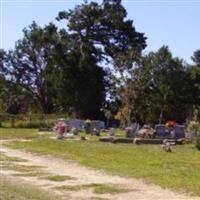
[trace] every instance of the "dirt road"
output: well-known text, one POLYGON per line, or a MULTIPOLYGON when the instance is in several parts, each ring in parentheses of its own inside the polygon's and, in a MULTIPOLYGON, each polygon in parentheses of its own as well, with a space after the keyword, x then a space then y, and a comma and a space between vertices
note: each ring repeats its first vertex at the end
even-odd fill
POLYGON ((147 184, 143 181, 130 178, 126 178, 110 174, 79 165, 79 164, 73 161, 66 161, 59 158, 54 157, 50 156, 43 156, 35 155, 22 151, 10 149, 6 147, 2 146, 0 151, 2 155, 9 157, 21 158, 26 159, 25 163, 22 159, 22 162, 8 161, 13 163, 13 165, 34 166, 40 167, 40 173, 38 170, 38 176, 25 176, 23 171, 15 171, 14 167, 12 168, 2 167, 1 172, 2 175, 10 176, 15 177, 15 180, 18 179, 40 188, 57 194, 63 197, 66 195, 72 199, 109 199, 124 200, 128 199, 139 200, 156 200, 160 199, 165 200, 200 200, 200 198, 188 196, 187 194, 182 194, 173 192, 168 189, 162 189, 161 187, 149 184, 147 184), (55 181, 46 179, 41 177, 42 172, 44 174, 48 174, 48 177, 53 175, 62 177, 70 177, 66 180, 62 181, 55 181), (111 187, 119 189, 114 192, 110 191, 104 192, 95 192, 94 187, 103 185, 105 189, 105 187, 111 187), (20 176, 15 176, 17 172, 20 176), (85 186, 91 186, 89 187, 83 187, 85 186))

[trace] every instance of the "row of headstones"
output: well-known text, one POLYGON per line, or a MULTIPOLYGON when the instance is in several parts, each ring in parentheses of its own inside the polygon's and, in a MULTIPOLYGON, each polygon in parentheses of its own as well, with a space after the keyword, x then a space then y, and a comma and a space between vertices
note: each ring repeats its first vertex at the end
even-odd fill
POLYGON ((166 129, 165 125, 161 124, 159 124, 155 126, 155 136, 158 137, 167 137, 165 138, 169 137, 178 139, 185 138, 185 130, 184 132, 185 126, 183 125, 177 125, 179 124, 174 125, 174 127, 170 130, 171 129, 166 129))
MULTIPOLYGON (((68 121, 68 122, 70 126, 76 128, 80 130, 84 128, 86 124, 85 125, 85 120, 73 119, 71 120, 68 121)), ((105 127, 105 123, 103 121, 97 120, 92 120, 90 126, 90 128, 91 132, 94 128, 99 129, 104 129, 105 127)))
MULTIPOLYGON (((185 134, 184 130, 185 126, 176 124, 173 128, 172 130, 167 129, 165 125, 163 124, 157 124, 155 127, 153 137, 156 138, 177 138, 175 139, 185 138, 185 134)), ((139 124, 133 124, 133 126, 127 128, 126 131, 126 136, 130 138, 131 138, 135 137, 140 128, 139 124)))

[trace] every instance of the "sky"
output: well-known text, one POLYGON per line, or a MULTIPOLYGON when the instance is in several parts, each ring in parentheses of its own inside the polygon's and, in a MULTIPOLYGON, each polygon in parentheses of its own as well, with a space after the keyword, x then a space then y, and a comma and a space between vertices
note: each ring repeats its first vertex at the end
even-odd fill
MULTIPOLYGON (((144 53, 148 53, 150 51, 156 51, 163 45, 168 45, 174 56, 177 56, 185 60, 186 62, 191 63, 191 57, 194 51, 200 48, 200 0, 122 0, 122 4, 126 9, 128 14, 128 18, 133 20, 135 28, 139 32, 143 32, 147 38, 147 47, 144 51, 144 53)), ((36 21, 41 27, 50 22, 56 22, 55 18, 59 11, 73 9, 75 5, 77 5, 83 2, 82 0, 0 0, 0 47, 6 50, 13 49, 17 40, 23 37, 22 29, 30 25, 32 21, 36 21)), ((101 2, 100 0, 95 2, 101 2)))

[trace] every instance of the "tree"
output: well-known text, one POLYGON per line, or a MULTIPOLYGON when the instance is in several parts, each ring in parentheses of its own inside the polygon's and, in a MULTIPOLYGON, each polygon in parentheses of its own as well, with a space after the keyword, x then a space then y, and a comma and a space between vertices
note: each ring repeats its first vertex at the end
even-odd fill
POLYGON ((81 118, 86 118, 97 119, 102 117, 100 111, 103 104, 105 100, 105 89, 106 83, 104 79, 105 75, 106 75, 105 71, 101 67, 97 65, 97 60, 93 53, 93 48, 90 46, 84 50, 85 55, 84 59, 80 62, 79 58, 81 57, 79 49, 75 46, 71 52, 67 54, 67 57, 63 59, 65 60, 61 70, 62 72, 62 77, 60 80, 61 86, 58 92, 60 104, 64 111, 70 112, 70 110, 74 112, 76 117, 81 118))
MULTIPOLYGON (((127 74, 130 74, 133 68, 133 64, 138 61, 142 51, 146 46, 146 39, 143 33, 138 33, 133 25, 133 21, 126 19, 127 13, 125 9, 122 5, 120 0, 104 0, 102 4, 94 3, 96 2, 87 3, 77 6, 72 10, 60 12, 57 18, 59 20, 67 20, 67 29, 69 30, 70 36, 74 38, 75 44, 79 50, 80 54, 80 66, 86 56, 85 54, 89 44, 93 49, 93 54, 96 58, 98 63, 104 64, 104 66, 112 66, 112 82, 114 79, 115 83, 109 85, 113 88, 110 88, 114 93, 119 90, 115 87, 120 81, 120 88, 127 84, 127 74), (118 76, 113 77, 113 72, 114 68, 118 75, 118 76)), ((109 95, 113 95, 110 92, 109 95)), ((111 80, 111 76, 109 80, 111 80)))
POLYGON ((151 52, 147 55, 143 57, 140 64, 134 71, 132 78, 127 88, 126 91, 129 91, 129 95, 131 100, 131 114, 132 118, 142 123, 151 123, 162 122, 168 119, 172 119, 182 123, 186 118, 187 113, 188 109, 188 104, 187 99, 188 95, 186 92, 187 88, 186 69, 184 65, 183 66, 183 61, 177 58, 173 58, 171 53, 168 48, 169 47, 164 46, 156 52, 151 52))
POLYGON ((6 104, 5 106, 6 102, 5 93, 6 84, 5 79, 1 74, 0 79, 0 112, 5 112, 6 108, 6 104))
POLYGON ((136 31, 132 20, 126 20, 127 14, 125 8, 121 5, 121 1, 107 0, 100 4, 93 2, 89 3, 85 3, 81 5, 77 6, 72 10, 60 12, 57 18, 59 20, 67 20, 68 24, 67 24, 69 32, 75 38, 80 50, 82 58, 84 58, 84 49, 86 44, 90 43, 95 48, 96 52, 96 56, 99 56, 99 62, 107 61, 111 62, 121 70, 127 69, 132 67, 133 61, 137 60, 141 52, 146 46, 144 34, 136 31))
POLYGON ((16 84, 10 80, 9 67, 7 64, 9 63, 9 58, 8 54, 4 51, 0 51, 0 112, 4 113, 7 112, 10 114, 16 114, 20 113, 22 106, 22 102, 29 99, 29 103, 31 102, 30 99, 31 99, 20 86, 16 84))
POLYGON ((195 51, 192 57, 193 62, 198 66, 200 67, 200 49, 199 49, 195 51))
MULTIPOLYGON (((38 107, 45 113, 49 113, 59 111, 75 112, 77 117, 83 117, 98 118, 100 115, 100 109, 105 98, 105 90, 104 77, 105 73, 103 69, 97 65, 97 59, 94 53, 94 48, 89 44, 84 48, 85 58, 80 63, 81 53, 77 47, 73 37, 63 30, 57 31, 56 26, 51 23, 43 28, 39 27, 34 21, 29 28, 24 30, 24 38, 18 42, 14 50, 8 53, 7 59, 4 59, 4 69, 7 69, 8 77, 9 81, 16 86, 21 89, 20 93, 26 93, 26 96, 31 96, 38 107)), ((16 101, 19 98, 15 98, 16 101)), ((13 111, 13 105, 11 110, 13 111)))
POLYGON ((8 57, 4 63, 4 67, 9 75, 8 79, 14 84, 21 88, 21 91, 25 92, 31 96, 33 100, 37 105, 45 113, 49 113, 53 111, 53 99, 56 94, 54 85, 52 84, 52 80, 59 77, 54 75, 56 69, 55 64, 55 60, 52 56, 56 47, 57 41, 59 38, 57 35, 57 28, 52 24, 50 24, 43 29, 34 22, 28 28, 23 30, 24 38, 18 41, 14 50, 8 52, 8 57))
MULTIPOLYGON (((93 2, 80 5, 67 12, 60 12, 57 20, 67 20, 67 28, 59 30, 52 22, 43 28, 40 27, 34 22, 27 28, 23 30, 24 37, 16 43, 16 47, 13 51, 9 51, 3 64, 9 76, 5 77, 13 84, 18 85, 22 92, 32 97, 33 101, 43 112, 48 113, 58 110, 70 112, 73 111, 80 117, 85 117, 98 118, 100 115, 100 111, 105 99, 105 95, 108 79, 109 81, 107 70, 112 65, 123 77, 126 81, 126 74, 133 68, 133 63, 139 59, 141 52, 146 47, 146 39, 143 34, 136 31, 132 21, 126 19, 127 15, 126 11, 119 0, 105 0, 100 4, 93 2), (109 67, 105 67, 108 63, 109 67)), ((117 81, 121 80, 119 77, 117 81)))
POLYGON ((7 75, 6 71, 7 71, 5 67, 4 66, 5 62, 8 60, 7 53, 5 51, 1 50, 0 51, 0 112, 2 113, 6 112, 9 106, 9 102, 8 104, 10 97, 9 93, 10 89, 10 85, 6 79, 6 75, 7 75))
POLYGON ((77 6, 72 10, 60 12, 57 18, 59 20, 67 20, 67 28, 72 36, 75 40, 78 47, 81 53, 81 59, 85 57, 84 51, 87 44, 91 44, 94 48, 95 56, 99 59, 98 61, 105 64, 113 65, 117 71, 119 71, 121 75, 125 70, 127 74, 127 71, 133 67, 133 62, 137 61, 141 55, 141 51, 146 47, 146 39, 143 33, 138 33, 133 25, 133 20, 126 20, 127 14, 125 8, 121 5, 121 1, 107 0, 100 4, 93 2, 89 3, 85 3, 81 5, 77 6))
POLYGON ((190 111, 190 115, 189 119, 191 119, 195 111, 197 111, 197 118, 200 119, 200 82, 200 50, 196 50, 198 51, 195 51, 192 57, 192 59, 194 63, 193 65, 189 65, 187 69, 187 75, 188 83, 187 90, 190 95, 188 96, 188 100, 191 106, 190 111))

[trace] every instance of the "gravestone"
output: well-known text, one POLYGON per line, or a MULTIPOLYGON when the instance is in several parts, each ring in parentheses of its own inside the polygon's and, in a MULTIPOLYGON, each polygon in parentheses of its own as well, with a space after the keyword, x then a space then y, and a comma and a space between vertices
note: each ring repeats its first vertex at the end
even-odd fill
POLYGON ((100 129, 95 128, 94 127, 93 132, 92 134, 98 136, 100 136, 100 129))
POLYGON ((90 120, 86 120, 85 123, 85 132, 88 134, 92 133, 91 132, 91 121, 90 120))
POLYGON ((77 128, 73 127, 70 132, 74 135, 78 135, 79 134, 79 130, 77 128))
POLYGON ((135 123, 133 124, 129 127, 125 128, 126 133, 126 137, 130 138, 134 138, 135 137, 137 132, 139 131, 139 127, 140 127, 138 123, 135 123))
POLYGON ((109 136, 111 137, 115 136, 115 129, 113 128, 111 128, 108 133, 109 136))
POLYGON ((155 136, 158 138, 164 138, 166 136, 165 125, 163 124, 157 124, 155 127, 155 136))
POLYGON ((186 128, 182 125, 175 125, 174 128, 174 137, 177 139, 185 138, 184 128, 186 128))
POLYGON ((132 127, 128 127, 125 129, 126 133, 126 137, 129 138, 133 138, 134 136, 134 131, 132 127))

